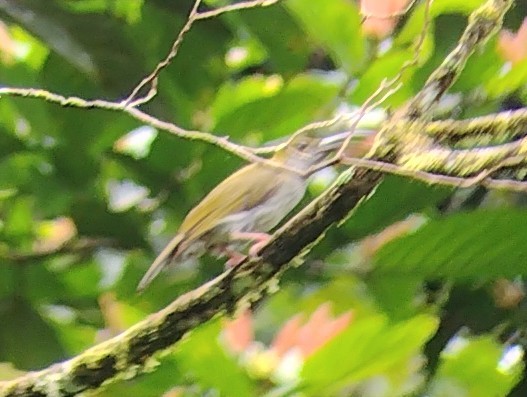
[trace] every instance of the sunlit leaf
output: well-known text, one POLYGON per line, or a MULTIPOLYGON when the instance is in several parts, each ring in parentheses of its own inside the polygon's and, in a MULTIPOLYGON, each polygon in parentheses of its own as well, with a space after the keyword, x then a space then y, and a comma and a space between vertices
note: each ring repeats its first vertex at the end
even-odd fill
POLYGON ((366 53, 366 43, 361 31, 360 19, 358 8, 353 2, 342 0, 310 1, 302 0, 288 0, 287 6, 300 21, 306 30, 310 33, 314 40, 319 41, 333 57, 335 61, 343 67, 347 72, 352 73, 361 69, 366 53))
POLYGON ((485 395, 498 397, 507 395, 517 383, 524 366, 522 359, 522 348, 518 346, 507 347, 499 344, 492 338, 487 336, 479 337, 465 337, 461 335, 453 338, 441 354, 439 366, 431 384, 429 396, 435 397, 451 395, 457 391, 468 397, 476 397, 485 395))
POLYGON ((438 322, 434 317, 421 315, 404 322, 389 324, 386 318, 382 316, 376 316, 353 322, 346 331, 336 337, 312 357, 307 360, 301 374, 305 387, 313 393, 335 391, 347 384, 358 382, 373 376, 381 374, 395 364, 402 363, 418 353, 422 349, 424 344, 435 332, 438 322))

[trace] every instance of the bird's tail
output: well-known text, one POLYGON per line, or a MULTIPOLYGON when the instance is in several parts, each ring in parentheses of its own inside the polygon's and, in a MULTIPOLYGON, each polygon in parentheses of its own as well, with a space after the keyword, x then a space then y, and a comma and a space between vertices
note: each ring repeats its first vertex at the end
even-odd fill
POLYGON ((178 234, 172 239, 157 257, 152 264, 139 283, 137 288, 137 292, 142 292, 163 269, 177 256, 177 252, 180 245, 183 240, 183 234, 178 234))

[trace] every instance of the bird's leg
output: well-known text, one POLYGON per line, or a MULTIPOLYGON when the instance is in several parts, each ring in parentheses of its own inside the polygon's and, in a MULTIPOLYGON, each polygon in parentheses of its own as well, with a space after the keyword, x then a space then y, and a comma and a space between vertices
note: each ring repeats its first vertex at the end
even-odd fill
POLYGON ((239 252, 226 247, 223 251, 229 258, 225 265, 226 268, 232 268, 240 264, 247 256, 239 252))
POLYGON ((249 250, 249 255, 255 257, 262 247, 266 245, 269 240, 271 239, 271 235, 266 233, 258 232, 232 232, 230 237, 234 240, 248 240, 256 242, 249 250))
MULTIPOLYGON (((233 240, 247 240, 256 242, 254 243, 249 250, 249 256, 256 256, 260 249, 270 240, 271 236, 267 233, 253 232, 232 232, 229 237, 233 240)), ((240 264, 247 256, 226 246, 220 249, 222 253, 229 257, 229 259, 226 263, 226 268, 231 268, 236 266, 240 264)))
POLYGON ((225 245, 221 244, 222 245, 216 245, 211 248, 211 253, 219 258, 223 257, 227 257, 229 258, 225 265, 226 269, 234 267, 241 263, 247 256, 243 254, 230 247, 229 245, 225 245))

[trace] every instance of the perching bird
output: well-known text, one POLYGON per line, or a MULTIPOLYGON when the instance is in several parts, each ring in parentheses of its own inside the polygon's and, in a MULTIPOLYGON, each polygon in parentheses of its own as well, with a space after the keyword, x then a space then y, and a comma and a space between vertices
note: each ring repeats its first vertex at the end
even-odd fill
POLYGON ((168 264, 180 262, 203 255, 207 250, 213 253, 230 257, 227 266, 234 266, 246 257, 235 249, 244 241, 256 242, 249 251, 249 255, 255 255, 270 238, 267 232, 273 228, 295 207, 304 196, 307 185, 307 177, 293 170, 305 171, 326 157, 329 152, 336 149, 346 137, 347 132, 324 138, 313 138, 304 134, 296 136, 283 148, 275 153, 271 161, 286 167, 282 168, 263 162, 253 163, 242 168, 217 185, 196 207, 189 212, 181 225, 177 234, 157 257, 138 285, 138 291, 143 290, 168 264))

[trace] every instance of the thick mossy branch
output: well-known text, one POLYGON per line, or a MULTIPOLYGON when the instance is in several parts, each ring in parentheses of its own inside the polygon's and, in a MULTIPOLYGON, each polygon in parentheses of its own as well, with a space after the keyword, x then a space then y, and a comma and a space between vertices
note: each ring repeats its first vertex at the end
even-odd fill
POLYGON ((141 373, 152 369, 156 363, 153 356, 171 347, 189 331, 219 314, 231 313, 263 298, 276 283, 276 276, 285 270, 295 258, 301 259, 303 253, 322 236, 329 226, 346 218, 350 212, 362 199, 370 194, 381 179, 381 174, 362 170, 352 180, 353 170, 345 171, 335 185, 307 207, 280 230, 262 252, 261 257, 248 261, 233 269, 224 273, 206 284, 180 297, 166 308, 150 316, 125 332, 88 350, 74 358, 41 371, 28 374, 12 381, 0 383, 0 396, 11 397, 73 396, 81 392, 94 389, 119 379, 130 379, 141 373))
POLYGON ((449 54, 438 68, 432 73, 422 89, 407 105, 402 118, 415 119, 422 118, 424 114, 429 112, 432 107, 437 104, 439 100, 451 85, 456 81, 470 56, 476 49, 478 45, 485 43, 491 36, 501 28, 504 15, 511 6, 514 0, 494 0, 486 2, 469 16, 469 22, 455 49, 449 54))
POLYGON ((405 169, 410 170, 430 172, 438 173, 460 177, 473 176, 484 171, 493 169, 496 171, 501 168, 506 167, 513 167, 524 166, 527 162, 527 139, 524 138, 516 142, 490 147, 472 149, 458 150, 439 148, 433 148, 428 150, 408 152, 398 158, 397 163, 405 169))
MULTIPOLYGON (((453 176, 461 178, 491 171, 493 172, 505 167, 518 169, 524 167, 527 162, 527 136, 511 142, 492 146, 476 147, 469 149, 453 149, 434 144, 427 147, 423 144, 420 148, 418 139, 408 141, 404 149, 400 151, 395 163, 405 170, 410 171, 421 171, 453 176)), ((421 138, 420 131, 426 130, 426 124, 408 123, 406 134, 413 134, 421 138)), ((396 128, 402 128, 400 122, 396 128)), ((511 124, 517 123, 516 119, 511 124)), ((516 130, 520 135, 520 129, 516 130)))
POLYGON ((427 123, 423 131, 428 135, 434 138, 436 142, 452 144, 459 146, 468 147, 494 145, 504 143, 527 135, 527 110, 526 108, 511 111, 507 111, 466 120, 444 120, 427 123))

